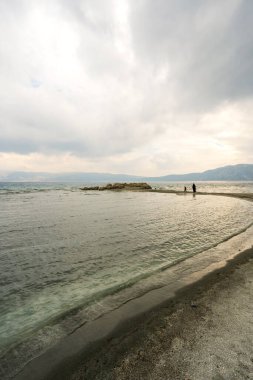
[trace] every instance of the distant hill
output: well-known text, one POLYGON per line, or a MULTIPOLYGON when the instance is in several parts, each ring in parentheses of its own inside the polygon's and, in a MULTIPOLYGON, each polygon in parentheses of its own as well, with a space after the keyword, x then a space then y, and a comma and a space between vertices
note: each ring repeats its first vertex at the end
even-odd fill
POLYGON ((31 172, 12 172, 10 173, 0 174, 0 181, 3 182, 87 182, 92 183, 113 181, 114 182, 125 182, 142 181, 142 176, 134 176, 122 174, 100 173, 85 173, 80 172, 62 173, 31 172))
POLYGON ((3 182, 81 182, 85 183, 112 182, 135 182, 142 181, 153 182, 176 181, 253 181, 253 164, 240 164, 234 165, 227 166, 205 171, 200 173, 178 174, 169 175, 157 177, 149 177, 120 174, 102 173, 85 173, 80 172, 64 173, 27 172, 18 172, 0 173, 0 181, 3 182))
POLYGON ((253 164, 240 164, 234 165, 227 166, 205 171, 200 173, 193 173, 178 175, 168 175, 160 177, 153 177, 148 180, 151 181, 253 181, 253 164))

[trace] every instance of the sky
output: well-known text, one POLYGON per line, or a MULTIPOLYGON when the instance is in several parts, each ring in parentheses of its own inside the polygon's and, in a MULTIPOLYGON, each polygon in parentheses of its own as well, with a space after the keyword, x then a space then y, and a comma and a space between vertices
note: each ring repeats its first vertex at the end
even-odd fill
POLYGON ((0 171, 81 172, 105 172, 152 176, 199 171, 237 163, 253 163, 253 0, 28 0, 0 0, 0 171))

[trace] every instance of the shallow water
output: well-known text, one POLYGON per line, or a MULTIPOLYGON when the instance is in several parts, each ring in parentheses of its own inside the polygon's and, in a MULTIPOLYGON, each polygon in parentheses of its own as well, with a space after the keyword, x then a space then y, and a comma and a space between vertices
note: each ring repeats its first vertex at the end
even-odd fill
MULTIPOLYGON (((235 181, 231 182, 225 181, 200 181, 195 183, 197 187, 197 191, 202 192, 219 193, 217 192, 226 193, 253 193, 253 181, 235 181)), ((184 186, 186 186, 188 191, 192 191, 192 182, 188 181, 183 182, 169 182, 151 183, 152 187, 159 189, 173 190, 180 191, 184 190, 184 186)))
MULTIPOLYGON (((43 185, 38 191, 27 189, 24 185, 23 189, 6 190, 0 197, 1 212, 0 221, 0 273, 1 277, 0 300, 0 347, 3 356, 7 349, 14 348, 20 357, 18 345, 22 346, 27 339, 34 342, 29 358, 90 318, 97 317, 96 305, 102 302, 105 297, 137 283, 141 284, 141 279, 153 276, 161 270, 179 261, 203 251, 246 229, 253 221, 253 204, 236 199, 188 194, 180 196, 167 194, 128 192, 82 192, 70 186, 66 187, 62 186, 44 191, 43 185)), ((143 292, 140 284, 138 291, 143 292)))

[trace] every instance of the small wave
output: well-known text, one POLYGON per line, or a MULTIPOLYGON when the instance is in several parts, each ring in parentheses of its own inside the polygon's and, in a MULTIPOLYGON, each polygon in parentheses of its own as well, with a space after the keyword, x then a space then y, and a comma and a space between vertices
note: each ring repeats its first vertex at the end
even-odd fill
POLYGON ((97 193, 91 193, 93 194, 88 193, 84 193, 84 196, 97 196, 101 195, 97 193))
POLYGON ((36 188, 38 187, 30 188, 7 188, 3 187, 5 188, 0 188, 0 196, 9 195, 27 194, 36 193, 40 193, 58 191, 64 191, 68 193, 71 192, 75 192, 79 190, 75 188, 61 187, 54 187, 36 188))
MULTIPOLYGON (((241 234, 253 226, 253 222, 245 227, 219 241, 219 242, 194 252, 194 253, 172 261, 164 265, 157 267, 157 268, 135 276, 129 279, 124 282, 120 283, 97 292, 93 294, 83 302, 82 302, 71 309, 71 312, 77 311, 78 309, 89 306, 91 303, 100 301, 107 296, 113 295, 119 292, 124 289, 131 287, 140 281, 146 279, 175 265, 181 262, 186 260, 187 258, 192 257, 200 253, 207 251, 212 248, 216 247, 232 238, 241 234)), ((65 317, 68 313, 67 311, 66 313, 62 314, 59 318, 65 317)), ((128 302, 129 300, 125 301, 128 302)))
POLYGON ((6 189, 4 190, 0 190, 0 195, 12 195, 23 194, 27 194, 39 192, 46 192, 54 190, 58 190, 56 189, 22 189, 18 190, 6 189))
POLYGON ((25 230, 21 229, 14 229, 12 230, 2 231, 1 230, 0 235, 5 235, 11 233, 18 232, 22 232, 25 230))

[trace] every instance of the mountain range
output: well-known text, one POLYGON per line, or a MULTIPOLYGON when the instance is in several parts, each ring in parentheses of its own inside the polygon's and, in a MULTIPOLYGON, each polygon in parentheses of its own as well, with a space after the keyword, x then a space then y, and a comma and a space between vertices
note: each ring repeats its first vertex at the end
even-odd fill
POLYGON ((61 173, 33 172, 0 172, 0 181, 3 182, 88 182, 92 183, 101 182, 125 182, 136 181, 134 182, 142 181, 153 182, 176 181, 253 181, 253 164, 240 164, 236 165, 231 165, 201 172, 182 174, 172 174, 164 176, 154 177, 137 176, 122 174, 100 173, 89 173, 83 172, 61 173))

